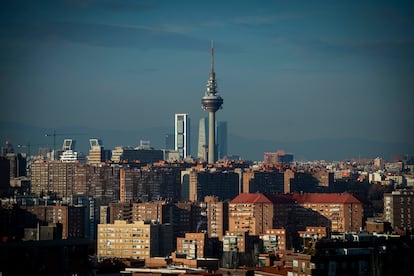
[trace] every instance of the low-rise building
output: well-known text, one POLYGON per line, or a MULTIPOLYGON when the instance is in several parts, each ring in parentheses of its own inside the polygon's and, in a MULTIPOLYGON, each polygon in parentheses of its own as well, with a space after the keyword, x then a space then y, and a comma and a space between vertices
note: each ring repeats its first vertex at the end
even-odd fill
POLYGON ((142 259, 159 256, 166 256, 170 254, 173 248, 172 241, 172 230, 171 225, 140 221, 136 221, 130 222, 117 220, 112 224, 98 224, 97 245, 97 255, 99 259, 110 258, 142 259))

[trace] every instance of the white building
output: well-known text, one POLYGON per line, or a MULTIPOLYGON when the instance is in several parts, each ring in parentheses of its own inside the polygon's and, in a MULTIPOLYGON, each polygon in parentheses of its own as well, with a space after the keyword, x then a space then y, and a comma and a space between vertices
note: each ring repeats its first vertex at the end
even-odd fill
POLYGON ((175 150, 179 152, 181 160, 182 159, 183 159, 190 155, 190 118, 188 114, 175 114, 175 150))

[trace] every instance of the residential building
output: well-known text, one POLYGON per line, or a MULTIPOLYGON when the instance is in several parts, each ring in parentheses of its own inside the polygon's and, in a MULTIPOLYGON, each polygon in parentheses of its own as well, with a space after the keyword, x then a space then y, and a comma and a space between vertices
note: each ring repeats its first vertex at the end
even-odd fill
POLYGON ((228 201, 220 201, 217 196, 207 196, 203 199, 207 206, 207 232, 209 238, 217 238, 221 241, 225 233, 228 229, 228 201))
POLYGON ((46 195, 69 200, 74 195, 89 195, 108 202, 115 200, 119 200, 119 167, 107 165, 97 166, 89 165, 78 161, 72 162, 35 160, 31 166, 31 193, 35 195, 42 196, 46 195))
POLYGON ((293 162, 293 154, 289 153, 287 153, 283 150, 279 150, 276 152, 265 152, 264 155, 263 163, 266 164, 279 164, 277 165, 284 164, 288 164, 292 162, 293 162))
POLYGON ((246 266, 253 267, 258 264, 258 256, 262 249, 262 242, 258 235, 251 235, 246 231, 227 231, 225 236, 223 238, 223 248, 222 263, 222 267, 227 268, 236 268, 240 266, 246 266))
POLYGON ((120 220, 116 220, 113 224, 98 224, 97 239, 97 253, 98 259, 111 258, 121 258, 142 259, 159 256, 167 256, 173 251, 172 238, 172 230, 171 225, 165 225, 156 223, 141 221, 137 221, 129 222, 120 220))
POLYGON ((184 254, 186 257, 191 259, 204 258, 208 256, 211 256, 211 252, 208 252, 208 246, 207 237, 206 233, 185 233, 185 237, 177 237, 177 248, 176 250, 177 254, 184 254))
POLYGON ((264 195, 260 193, 251 194, 247 193, 240 194, 230 201, 229 206, 229 231, 247 231, 251 235, 259 235, 264 233, 268 229, 273 229, 273 224, 274 210, 272 201, 264 195))
POLYGON ((26 215, 24 225, 27 225, 29 227, 35 227, 38 222, 42 225, 54 224, 58 223, 62 225, 62 239, 75 238, 85 238, 85 222, 87 218, 85 210, 86 208, 85 206, 81 206, 65 205, 57 204, 55 205, 28 205, 20 206, 19 208, 24 211, 34 216, 30 217, 26 215))
POLYGON ((223 170, 218 170, 214 168, 209 170, 199 170, 191 169, 181 172, 182 186, 181 184, 182 194, 182 200, 198 201, 202 201, 205 196, 213 195, 218 197, 221 200, 231 199, 238 194, 239 178, 239 174, 233 171, 223 170))
POLYGON ((283 193, 284 189, 284 174, 277 171, 250 170, 243 172, 243 193, 253 193, 257 192, 264 193, 272 193, 276 192, 283 193))
POLYGON ((260 238, 263 242, 263 252, 266 253, 274 253, 278 251, 278 250, 282 250, 282 251, 287 249, 287 233, 286 229, 267 229, 264 233, 260 235, 260 238))
POLYGON ((161 150, 155 149, 147 145, 143 144, 144 141, 140 140, 140 146, 136 147, 131 147, 119 146, 112 150, 112 156, 111 160, 115 163, 119 163, 123 164, 127 163, 130 164, 134 164, 139 163, 137 164, 145 165, 151 163, 157 162, 164 159, 164 152, 161 150))
POLYGON ((398 190, 391 193, 384 193, 384 220, 391 223, 392 228, 397 228, 403 230, 414 230, 414 191, 410 190, 398 190))
POLYGON ((351 194, 339 194, 317 193, 311 193, 297 194, 297 193, 292 196, 299 204, 305 208, 310 209, 329 219, 331 226, 331 232, 352 232, 361 231, 363 224, 363 205, 356 197, 351 194))

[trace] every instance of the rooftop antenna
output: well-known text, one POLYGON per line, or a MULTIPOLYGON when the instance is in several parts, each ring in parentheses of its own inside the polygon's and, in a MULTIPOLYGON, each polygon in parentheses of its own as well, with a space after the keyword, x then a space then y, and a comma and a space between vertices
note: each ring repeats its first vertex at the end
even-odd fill
POLYGON ((214 65, 214 40, 211 40, 211 70, 210 74, 213 79, 215 78, 214 65))

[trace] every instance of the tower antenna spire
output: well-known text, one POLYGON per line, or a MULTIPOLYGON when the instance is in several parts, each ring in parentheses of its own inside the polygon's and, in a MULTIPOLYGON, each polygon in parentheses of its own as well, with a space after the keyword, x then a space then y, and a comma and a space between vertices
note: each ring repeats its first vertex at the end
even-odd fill
POLYGON ((214 70, 214 40, 211 40, 211 71, 210 73, 212 77, 216 77, 213 75, 215 75, 214 70))
POLYGON ((203 109, 208 111, 209 115, 209 128, 208 151, 208 163, 213 164, 216 162, 215 136, 215 112, 222 108, 223 100, 216 90, 217 86, 215 78, 214 65, 214 42, 215 41, 211 40, 211 68, 209 80, 207 82, 207 87, 205 95, 201 101, 203 109))

